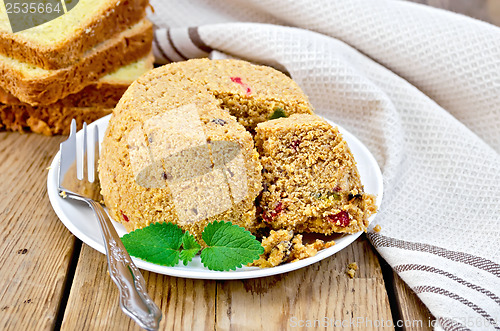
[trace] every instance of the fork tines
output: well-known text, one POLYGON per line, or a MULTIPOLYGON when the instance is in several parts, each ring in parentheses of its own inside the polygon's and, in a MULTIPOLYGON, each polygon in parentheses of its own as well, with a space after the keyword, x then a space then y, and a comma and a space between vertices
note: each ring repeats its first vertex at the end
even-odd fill
POLYGON ((74 177, 73 181, 78 180, 84 182, 94 183, 98 180, 97 173, 99 154, 99 131, 97 126, 94 126, 92 133, 88 134, 88 128, 86 123, 83 124, 81 135, 77 138, 76 129, 76 122, 73 118, 70 128, 69 138, 60 144, 60 163, 58 175, 59 179, 59 185, 60 189, 66 188, 68 181, 66 177, 74 177))

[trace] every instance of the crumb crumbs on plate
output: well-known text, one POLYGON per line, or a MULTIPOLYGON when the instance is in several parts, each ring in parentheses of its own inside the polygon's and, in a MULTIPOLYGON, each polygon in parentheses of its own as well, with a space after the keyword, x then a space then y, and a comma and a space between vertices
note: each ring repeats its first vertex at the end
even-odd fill
POLYGON ((318 251, 334 246, 335 244, 334 240, 329 241, 325 241, 317 239, 311 243, 303 243, 303 236, 299 234, 294 235, 293 231, 285 230, 271 230, 269 236, 263 238, 262 245, 265 251, 260 257, 259 260, 254 261, 251 265, 254 266, 258 266, 261 268, 267 268, 276 266, 286 262, 295 262, 316 255, 318 251))
POLYGON ((373 228, 374 232, 379 233, 381 230, 382 229, 380 225, 378 224, 373 228))
POLYGON ((61 191, 59 194, 63 199, 67 198, 67 195, 65 191, 61 191))

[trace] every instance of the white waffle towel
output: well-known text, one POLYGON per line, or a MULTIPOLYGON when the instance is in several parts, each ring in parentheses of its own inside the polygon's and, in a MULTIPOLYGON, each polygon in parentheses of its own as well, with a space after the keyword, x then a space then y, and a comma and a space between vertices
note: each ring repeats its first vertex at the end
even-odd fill
POLYGON ((383 202, 375 222, 383 227, 380 233, 369 231, 370 240, 382 256, 418 295, 437 319, 436 330, 500 330, 500 28, 456 14, 404 1, 384 0, 194 0, 173 1, 151 0, 155 12, 149 15, 156 26, 154 51, 158 63, 222 54, 276 67, 287 71, 309 97, 317 113, 338 123, 359 137, 375 156, 383 172, 385 189, 383 202))

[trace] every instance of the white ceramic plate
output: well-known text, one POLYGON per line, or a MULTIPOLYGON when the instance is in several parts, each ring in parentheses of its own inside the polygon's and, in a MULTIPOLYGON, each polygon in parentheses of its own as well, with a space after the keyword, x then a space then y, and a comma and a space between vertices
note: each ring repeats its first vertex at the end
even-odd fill
MULTIPOLYGON (((321 251, 315 256, 297 262, 284 264, 273 268, 262 269, 254 267, 243 267, 233 271, 222 272, 209 270, 203 266, 198 255, 186 266, 181 264, 173 267, 166 267, 133 258, 134 262, 139 268, 166 275, 189 278, 202 279, 244 279, 261 277, 279 274, 302 268, 326 258, 340 251, 358 238, 362 232, 346 235, 335 239, 336 245, 321 251)), ((60 198, 57 191, 57 172, 60 155, 58 151, 53 160, 48 175, 47 186, 49 198, 55 212, 66 227, 78 238, 101 253, 106 254, 98 223, 90 208, 73 200, 60 198)), ((360 141, 346 130, 337 125, 344 138, 347 142, 357 162, 358 169, 366 192, 377 195, 376 203, 379 207, 382 200, 383 189, 382 176, 377 163, 372 155, 360 141)), ((101 142, 111 114, 90 124, 88 128, 92 131, 94 126, 98 126, 101 142)), ((122 236, 127 233, 121 224, 113 222, 118 234, 122 236)), ((77 140, 82 140, 82 134, 80 130, 77 134, 77 140)), ((372 222, 376 214, 369 218, 372 222)), ((336 124, 329 121, 332 126, 336 124)))

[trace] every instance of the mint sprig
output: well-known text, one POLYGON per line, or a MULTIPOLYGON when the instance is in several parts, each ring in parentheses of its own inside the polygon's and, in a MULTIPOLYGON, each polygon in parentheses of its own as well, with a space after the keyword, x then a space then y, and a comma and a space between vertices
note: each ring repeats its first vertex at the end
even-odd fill
MULTIPOLYGON (((154 223, 144 228, 136 230, 123 236, 122 241, 129 254, 146 261, 165 266, 174 266, 181 261, 186 266, 200 250, 201 246, 187 230, 184 234, 181 228, 171 223, 154 223)), ((216 221, 207 225, 202 234, 202 239, 208 246, 201 251, 201 261, 208 269, 220 271, 234 270, 257 259, 265 251, 259 241, 248 231, 230 222, 216 221)))
POLYGON ((125 235, 121 239, 129 254, 140 258, 146 261, 165 266, 174 266, 179 262, 180 248, 182 244, 183 232, 179 227, 171 223, 154 223, 144 228, 139 229, 125 235))

